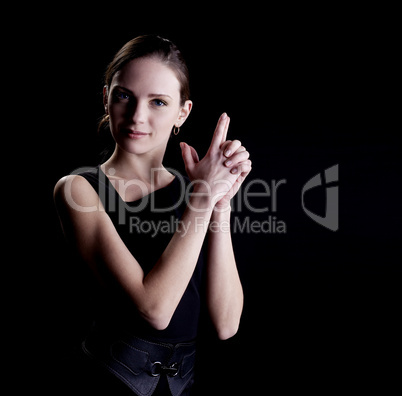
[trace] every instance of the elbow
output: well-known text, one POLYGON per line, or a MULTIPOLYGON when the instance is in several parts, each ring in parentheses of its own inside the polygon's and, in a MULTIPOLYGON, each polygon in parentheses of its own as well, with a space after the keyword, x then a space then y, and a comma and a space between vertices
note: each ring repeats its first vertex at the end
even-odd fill
POLYGON ((231 338, 236 335, 238 331, 239 326, 238 324, 236 325, 231 325, 233 326, 228 325, 220 326, 220 327, 216 329, 219 340, 223 340, 221 341, 227 340, 231 338))
POLYGON ((231 338, 236 335, 239 329, 241 320, 242 306, 240 306, 238 310, 229 312, 211 312, 211 318, 215 328, 219 340, 227 340, 231 338))
POLYGON ((161 331, 164 330, 169 326, 170 322, 170 320, 166 320, 166 318, 161 318, 157 317, 159 318, 153 318, 147 321, 154 329, 161 331))
POLYGON ((172 316, 173 315, 169 315, 164 312, 157 309, 153 309, 146 312, 141 312, 141 315, 148 323, 151 326, 155 329, 160 331, 164 330, 169 326, 172 316))
POLYGON ((144 289, 144 294, 136 302, 133 295, 133 301, 135 301, 135 305, 139 314, 150 326, 156 330, 161 331, 166 329, 169 325, 176 309, 176 306, 171 303, 164 298, 159 295, 152 295, 152 293, 146 293, 144 289))

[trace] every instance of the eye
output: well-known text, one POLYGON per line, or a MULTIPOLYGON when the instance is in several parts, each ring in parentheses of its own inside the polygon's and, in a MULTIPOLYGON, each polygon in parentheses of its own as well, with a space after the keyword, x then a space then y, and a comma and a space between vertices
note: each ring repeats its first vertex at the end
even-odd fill
POLYGON ((152 103, 157 107, 159 107, 166 106, 166 102, 163 101, 159 99, 155 99, 151 101, 153 102, 152 103))
POLYGON ((128 100, 130 99, 130 95, 124 92, 118 91, 115 94, 116 99, 121 100, 128 100))

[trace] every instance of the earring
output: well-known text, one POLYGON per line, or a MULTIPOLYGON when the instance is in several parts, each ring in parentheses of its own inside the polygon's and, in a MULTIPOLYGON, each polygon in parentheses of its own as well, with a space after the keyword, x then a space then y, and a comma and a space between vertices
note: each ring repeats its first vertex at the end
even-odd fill
POLYGON ((180 131, 180 127, 174 126, 173 129, 173 133, 174 135, 178 135, 180 131))

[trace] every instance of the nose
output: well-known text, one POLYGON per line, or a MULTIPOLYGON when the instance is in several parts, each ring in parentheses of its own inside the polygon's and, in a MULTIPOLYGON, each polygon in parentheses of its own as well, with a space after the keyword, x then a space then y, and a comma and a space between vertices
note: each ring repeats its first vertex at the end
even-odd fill
POLYGON ((128 116, 131 120, 134 125, 139 124, 143 124, 145 123, 147 110, 146 109, 146 103, 145 103, 141 101, 133 101, 133 102, 128 110, 128 116))

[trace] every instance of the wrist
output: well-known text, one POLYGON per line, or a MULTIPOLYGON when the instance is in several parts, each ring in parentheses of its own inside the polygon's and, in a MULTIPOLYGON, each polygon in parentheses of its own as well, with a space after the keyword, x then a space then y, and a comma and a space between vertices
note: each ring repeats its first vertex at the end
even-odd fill
POLYGON ((231 222, 231 214, 230 205, 228 210, 217 210, 215 206, 209 223, 209 230, 211 234, 217 234, 215 233, 226 234, 230 234, 231 228, 230 224, 231 222))
POLYGON ((192 181, 192 189, 187 192, 187 203, 190 209, 197 211, 197 212, 202 211, 213 211, 212 194, 210 187, 208 183, 202 180, 192 181))
POLYGON ((215 221, 226 221, 230 220, 231 214, 231 207, 229 203, 226 207, 222 207, 222 208, 216 205, 213 210, 212 215, 212 219, 215 221))
POLYGON ((206 213, 211 214, 213 210, 213 206, 211 196, 208 192, 197 189, 194 189, 187 197, 187 204, 188 208, 196 212, 206 213))

